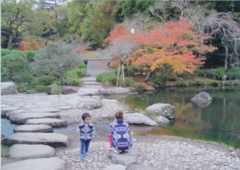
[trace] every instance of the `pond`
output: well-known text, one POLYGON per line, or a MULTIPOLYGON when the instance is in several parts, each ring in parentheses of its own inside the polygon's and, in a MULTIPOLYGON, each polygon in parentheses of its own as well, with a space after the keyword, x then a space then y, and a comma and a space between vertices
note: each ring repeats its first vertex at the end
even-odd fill
POLYGON ((175 106, 175 113, 176 119, 167 126, 160 127, 151 129, 151 130, 144 133, 141 135, 168 135, 177 136, 194 139, 212 141, 217 143, 230 145, 236 148, 240 148, 240 88, 219 88, 170 88, 162 89, 156 92, 145 92, 139 93, 139 95, 118 99, 121 102, 128 104, 133 110, 138 109, 144 111, 150 105, 157 103, 169 103, 175 106), (202 108, 195 103, 191 102, 191 98, 201 91, 207 92, 213 97, 213 101, 207 106, 202 108))

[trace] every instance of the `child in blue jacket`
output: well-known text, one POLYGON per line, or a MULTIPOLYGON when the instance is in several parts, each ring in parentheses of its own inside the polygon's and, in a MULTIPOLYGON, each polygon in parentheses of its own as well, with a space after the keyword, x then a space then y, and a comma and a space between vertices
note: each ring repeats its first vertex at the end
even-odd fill
POLYGON ((84 113, 82 116, 82 120, 84 120, 80 122, 77 129, 77 133, 80 134, 81 148, 80 159, 84 159, 84 157, 88 155, 88 151, 89 145, 93 137, 94 139, 95 135, 95 128, 92 122, 91 121, 91 117, 89 113, 84 113))

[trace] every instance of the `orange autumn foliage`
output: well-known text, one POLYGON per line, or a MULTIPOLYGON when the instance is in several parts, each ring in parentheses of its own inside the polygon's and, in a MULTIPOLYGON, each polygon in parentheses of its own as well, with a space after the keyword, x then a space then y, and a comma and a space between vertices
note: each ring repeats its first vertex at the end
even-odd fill
POLYGON ((193 31, 192 30, 193 24, 185 20, 181 19, 176 23, 171 22, 166 23, 164 28, 160 28, 156 27, 146 35, 144 34, 138 34, 135 40, 135 43, 144 48, 136 51, 136 53, 132 56, 133 64, 138 67, 142 67, 146 69, 150 69, 152 71, 163 68, 166 64, 172 66, 173 72, 181 73, 185 71, 192 73, 196 69, 204 64, 205 56, 199 56, 211 51, 218 49, 210 45, 205 45, 204 43, 210 36, 202 36, 193 31), (195 54, 199 54, 198 56, 195 54))
POLYGON ((29 38, 25 41, 23 41, 19 43, 19 48, 18 48, 21 52, 28 51, 32 50, 33 51, 37 50, 42 47, 44 47, 44 42, 40 42, 36 40, 33 38, 29 38))
POLYGON ((82 45, 78 44, 76 47, 76 52, 79 53, 86 54, 88 51, 86 47, 82 45))

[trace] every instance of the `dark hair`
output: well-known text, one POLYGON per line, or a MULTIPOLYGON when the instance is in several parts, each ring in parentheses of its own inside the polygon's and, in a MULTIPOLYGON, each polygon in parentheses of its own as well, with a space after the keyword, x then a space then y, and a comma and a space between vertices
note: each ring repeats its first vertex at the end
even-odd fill
POLYGON ((118 119, 122 119, 123 117, 123 112, 122 111, 118 111, 115 115, 116 118, 118 119))
POLYGON ((82 120, 84 121, 87 117, 91 117, 89 113, 84 113, 82 116, 82 120))

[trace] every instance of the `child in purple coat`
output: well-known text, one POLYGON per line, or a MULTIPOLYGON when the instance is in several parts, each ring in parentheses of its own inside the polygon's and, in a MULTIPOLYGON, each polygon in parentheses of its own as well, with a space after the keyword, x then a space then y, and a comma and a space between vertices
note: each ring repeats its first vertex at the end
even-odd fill
POLYGON ((110 129, 112 136, 112 143, 114 148, 120 153, 128 151, 128 149, 132 147, 133 143, 132 144, 132 140, 129 134, 129 127, 128 123, 126 123, 123 119, 123 113, 124 112, 120 111, 116 113, 115 116, 116 119, 110 124, 110 129))

